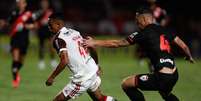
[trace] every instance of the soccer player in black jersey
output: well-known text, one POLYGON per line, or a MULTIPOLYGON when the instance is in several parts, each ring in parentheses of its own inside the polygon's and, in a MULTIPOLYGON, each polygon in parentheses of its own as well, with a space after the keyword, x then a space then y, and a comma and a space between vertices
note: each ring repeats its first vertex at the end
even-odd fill
POLYGON ((170 33, 164 28, 159 25, 155 24, 155 20, 150 10, 148 9, 138 9, 136 13, 136 20, 140 30, 139 32, 136 32, 130 35, 126 38, 121 40, 95 40, 90 37, 87 37, 89 38, 83 41, 85 41, 83 45, 87 46, 85 47, 94 46, 110 47, 112 48, 129 46, 130 45, 137 44, 141 46, 145 51, 147 56, 150 60, 152 64, 154 67, 154 73, 141 74, 135 75, 130 76, 124 79, 122 83, 122 88, 127 95, 130 99, 132 101, 145 101, 145 99, 141 91, 139 90, 146 91, 158 91, 162 97, 165 101, 179 101, 179 99, 173 94, 171 92, 178 79, 178 74, 176 66, 175 67, 174 57, 171 53, 171 44, 175 44, 179 46, 183 51, 185 54, 185 59, 193 63, 194 61, 192 57, 188 47, 179 37, 175 35, 170 33))
POLYGON ((22 67, 24 58, 27 52, 27 50, 29 43, 29 30, 35 28, 35 24, 33 24, 33 15, 31 11, 27 10, 27 4, 26 0, 16 0, 17 9, 13 11, 10 17, 9 18, 9 23, 11 27, 10 32, 11 40, 10 45, 11 45, 12 63, 12 71, 13 79, 12 84, 15 88, 19 86, 20 80, 19 72, 21 67, 22 67))

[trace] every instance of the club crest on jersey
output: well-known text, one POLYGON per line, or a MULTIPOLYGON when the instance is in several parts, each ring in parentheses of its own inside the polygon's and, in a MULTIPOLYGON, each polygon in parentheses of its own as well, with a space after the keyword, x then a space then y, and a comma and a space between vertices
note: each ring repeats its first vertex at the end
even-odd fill
POLYGON ((149 80, 148 79, 148 76, 146 75, 142 75, 140 78, 140 80, 145 81, 149 80))

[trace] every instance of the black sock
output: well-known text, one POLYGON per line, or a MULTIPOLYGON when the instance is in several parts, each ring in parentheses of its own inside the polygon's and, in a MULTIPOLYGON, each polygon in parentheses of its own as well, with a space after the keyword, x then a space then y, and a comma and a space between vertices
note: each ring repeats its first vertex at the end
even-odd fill
POLYGON ((165 101, 179 101, 179 99, 173 94, 171 94, 173 93, 167 94, 160 92, 160 93, 162 97, 165 101))
POLYGON ((124 88, 126 89, 123 88, 124 91, 127 95, 131 101, 145 101, 145 99, 143 95, 137 88, 131 87, 129 88, 124 88))
POLYGON ((16 80, 17 73, 20 69, 22 67, 22 63, 15 61, 12 63, 12 70, 13 80, 16 80))

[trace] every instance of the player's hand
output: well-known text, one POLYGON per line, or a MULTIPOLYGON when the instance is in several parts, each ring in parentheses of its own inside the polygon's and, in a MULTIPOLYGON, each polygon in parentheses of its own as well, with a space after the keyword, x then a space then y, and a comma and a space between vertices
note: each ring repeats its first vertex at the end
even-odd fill
POLYGON ((190 62, 191 63, 195 63, 194 59, 191 57, 185 57, 184 59, 190 62))
POLYGON ((53 84, 54 80, 55 79, 50 78, 45 82, 46 84, 46 86, 51 86, 53 84))
POLYGON ((95 47, 94 41, 92 37, 87 36, 84 40, 83 38, 83 46, 86 47, 95 47))
POLYGON ((99 67, 99 68, 97 72, 98 77, 99 76, 103 75, 103 72, 100 66, 99 67))
POLYGON ((3 29, 5 26, 6 25, 6 21, 2 19, 0 19, 0 29, 3 29))

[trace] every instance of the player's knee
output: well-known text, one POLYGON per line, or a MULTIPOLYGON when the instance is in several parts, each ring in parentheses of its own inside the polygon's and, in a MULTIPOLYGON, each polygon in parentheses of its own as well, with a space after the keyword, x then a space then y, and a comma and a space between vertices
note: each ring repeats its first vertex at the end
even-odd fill
POLYGON ((124 89, 131 87, 135 87, 136 86, 135 83, 135 76, 129 76, 129 77, 124 79, 121 84, 123 90, 124 89))
POLYGON ((65 98, 65 96, 61 93, 55 97, 53 101, 66 101, 70 98, 65 98))
POLYGON ((13 61, 12 66, 12 70, 13 72, 17 72, 22 66, 22 63, 18 61, 13 61))

